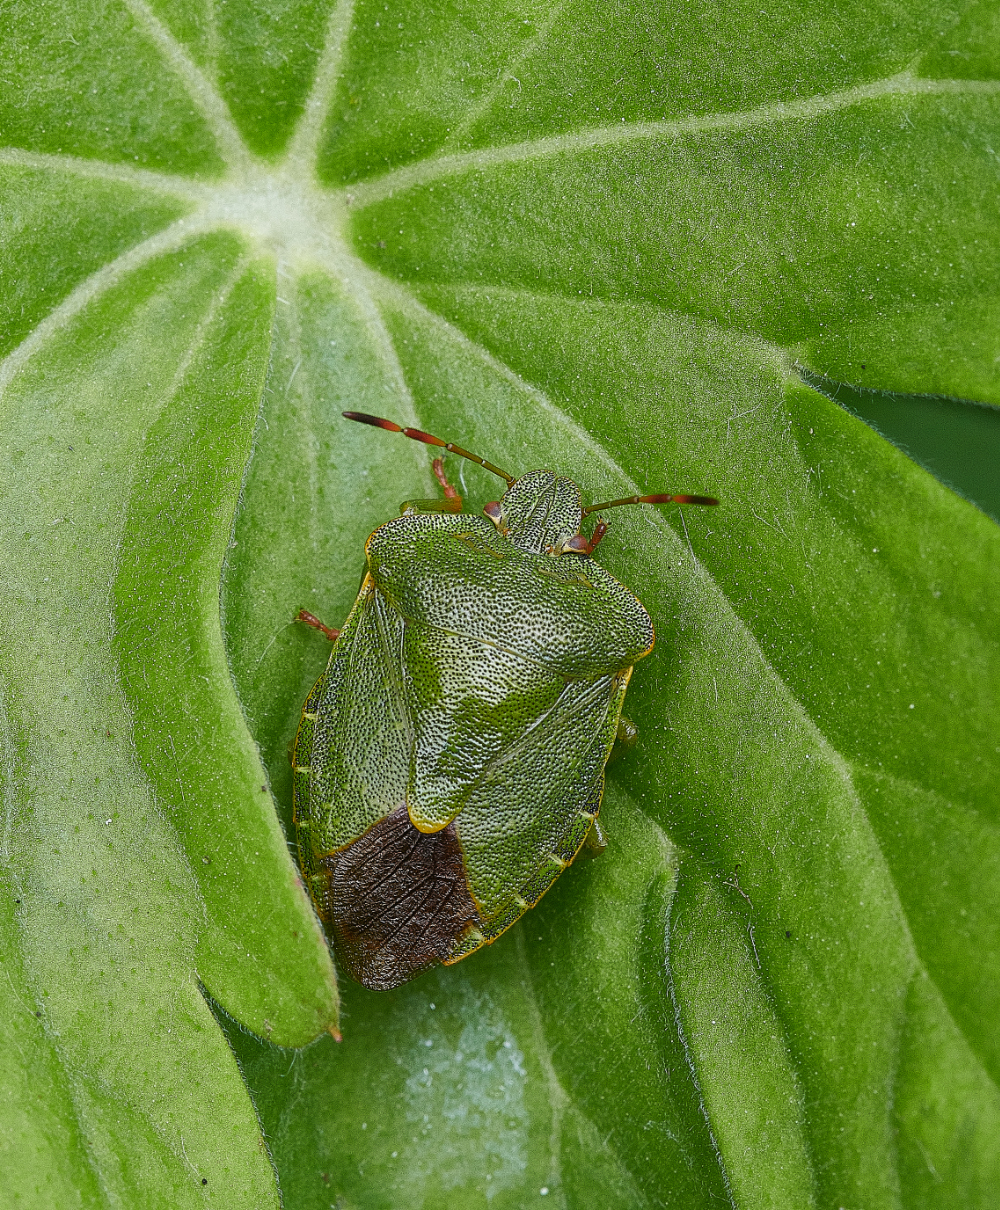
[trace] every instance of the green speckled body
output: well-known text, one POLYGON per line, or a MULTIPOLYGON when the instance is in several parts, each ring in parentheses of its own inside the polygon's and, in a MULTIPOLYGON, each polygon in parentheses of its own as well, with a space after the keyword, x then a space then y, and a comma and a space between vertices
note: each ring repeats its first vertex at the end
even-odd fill
MULTIPOLYGON (((379 526, 366 543, 367 575, 325 669, 305 705, 293 755, 295 813, 302 863, 321 917, 336 927, 331 885, 339 856, 404 806, 410 825, 425 837, 445 832, 460 861, 472 906, 435 961, 454 962, 493 940, 541 897, 582 846, 600 809, 604 775, 633 663, 653 648, 652 620, 635 596, 587 555, 560 551, 566 537, 580 529, 581 509, 577 485, 545 471, 517 480, 502 501, 500 519, 461 513, 407 514, 379 526)), ((444 857, 437 857, 427 887, 444 878, 444 857)), ((421 960, 395 980, 400 983, 431 963, 421 960)), ((394 986, 381 977, 360 979, 372 986, 394 986)), ((405 878, 405 863, 392 866, 392 879, 405 878)))

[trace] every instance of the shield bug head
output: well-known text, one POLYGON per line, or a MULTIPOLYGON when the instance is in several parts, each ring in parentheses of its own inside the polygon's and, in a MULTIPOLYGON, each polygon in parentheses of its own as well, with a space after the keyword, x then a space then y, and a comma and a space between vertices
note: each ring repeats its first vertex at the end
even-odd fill
MULTIPOLYGON (((341 964, 353 978, 373 988, 394 988, 436 963, 452 964, 496 939, 539 899, 585 844, 602 849, 597 823, 608 757, 620 728, 621 707, 632 666, 653 648, 653 624, 638 599, 590 557, 607 528, 601 519, 588 538, 581 525, 590 513, 628 504, 718 503, 710 497, 675 495, 633 496, 584 507, 575 481, 543 469, 517 477, 452 443, 378 417, 346 412, 345 417, 408 436, 474 461, 507 482, 505 495, 484 508, 485 517, 466 513, 438 458, 433 464, 444 498, 406 502, 402 515, 379 526, 366 543, 367 572, 352 612, 336 637, 330 662, 305 704, 293 754, 295 815, 303 870, 341 964)), ((305 612, 300 620, 322 626, 305 612)))
POLYGON ((530 472, 513 482, 497 505, 495 514, 488 505, 486 511, 502 534, 521 550, 540 554, 561 552, 570 538, 579 532, 583 514, 580 489, 573 480, 544 470, 530 472))

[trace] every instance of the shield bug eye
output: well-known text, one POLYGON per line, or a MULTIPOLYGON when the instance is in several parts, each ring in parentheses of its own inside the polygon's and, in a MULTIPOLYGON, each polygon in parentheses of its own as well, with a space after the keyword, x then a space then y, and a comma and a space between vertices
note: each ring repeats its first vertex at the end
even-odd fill
POLYGON ((377 990, 399 986, 436 963, 452 964, 495 940, 540 898, 584 846, 603 847, 598 825, 606 762, 620 728, 621 707, 634 663, 653 648, 653 622, 636 597, 592 560, 550 558, 565 553, 590 556, 608 528, 600 519, 589 539, 579 529, 583 516, 618 505, 667 502, 715 504, 709 497, 642 496, 582 508, 577 484, 548 470, 514 478, 483 458, 425 432, 361 413, 344 416, 428 444, 475 462, 507 482, 505 501, 486 504, 484 517, 465 513, 439 459, 433 468, 445 498, 408 502, 405 514, 382 524, 367 541, 368 569, 351 613, 338 633, 304 611, 299 619, 324 631, 334 644, 328 665, 305 702, 293 750, 293 796, 301 866, 342 968, 355 980, 377 990), (462 549, 494 558, 454 557, 462 549))

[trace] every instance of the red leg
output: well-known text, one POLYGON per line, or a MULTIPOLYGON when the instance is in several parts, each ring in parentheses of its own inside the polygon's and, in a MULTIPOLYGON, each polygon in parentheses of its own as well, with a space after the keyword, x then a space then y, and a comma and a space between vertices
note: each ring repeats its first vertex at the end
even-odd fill
POLYGON ((590 551, 587 553, 592 553, 597 546, 606 534, 608 530, 608 526, 603 520, 599 519, 597 524, 590 539, 590 551))
POLYGON ((565 543, 563 550, 588 555, 592 554, 594 550, 608 531, 608 527, 603 520, 599 520, 590 539, 581 533, 574 536, 565 543))
POLYGON ((446 476, 441 458, 437 458, 433 460, 432 467, 433 472, 443 490, 446 499, 458 501, 458 505, 455 511, 461 511, 461 497, 455 487, 450 484, 446 476))
POLYGON ((326 636, 329 641, 334 642, 339 637, 340 631, 327 626, 311 613, 303 609, 299 611, 295 620, 303 623, 322 632, 326 636))
POLYGON ((443 498, 436 498, 432 500, 416 500, 404 502, 400 509, 401 515, 414 515, 430 513, 462 513, 462 499, 458 492, 449 482, 445 474, 442 458, 435 458, 432 464, 432 470, 443 491, 443 498))

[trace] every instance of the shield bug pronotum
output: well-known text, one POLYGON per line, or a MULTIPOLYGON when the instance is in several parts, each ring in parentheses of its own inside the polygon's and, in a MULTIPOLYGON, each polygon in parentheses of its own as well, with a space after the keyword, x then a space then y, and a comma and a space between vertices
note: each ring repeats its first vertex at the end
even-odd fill
POLYGON ((413 438, 474 461, 506 481, 506 492, 480 515, 463 513, 461 497, 447 482, 440 458, 433 463, 444 497, 405 503, 400 516, 379 526, 366 542, 366 575, 344 628, 334 632, 304 611, 298 616, 336 641, 327 667, 305 702, 293 752, 294 807, 301 862, 315 905, 329 932, 340 964, 353 979, 376 990, 397 987, 437 962, 452 964, 493 941, 539 900, 588 840, 600 849, 599 814, 607 759, 619 729, 622 703, 634 663, 653 648, 652 620, 635 596, 591 557, 607 528, 599 518, 590 538, 581 531, 585 516, 625 504, 717 504, 709 497, 656 494, 583 507, 576 482, 543 469, 516 478, 481 458, 435 437, 379 418, 348 412, 345 417, 413 438))

